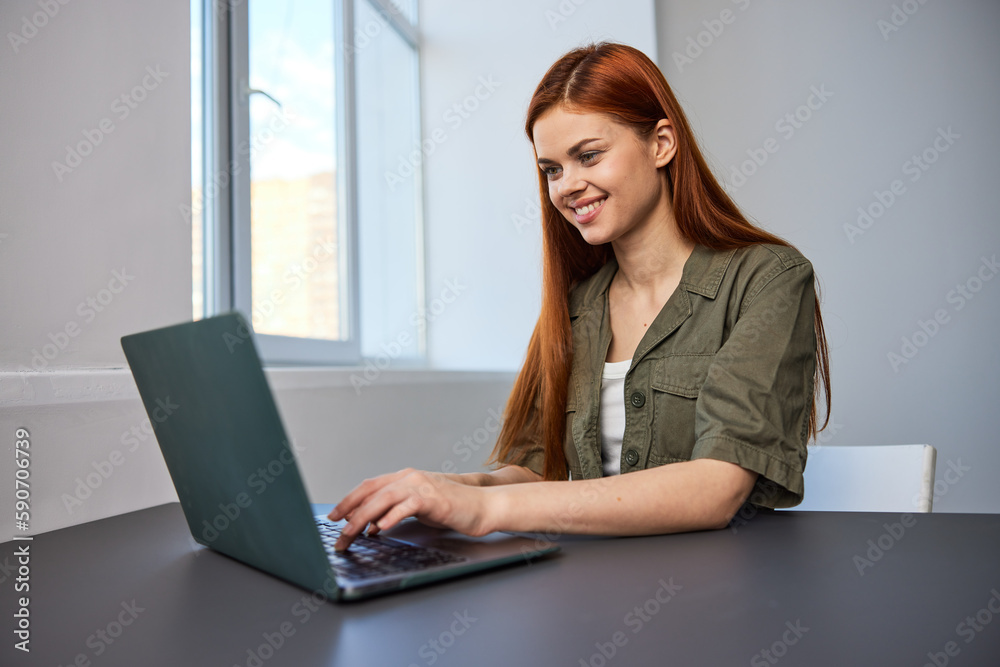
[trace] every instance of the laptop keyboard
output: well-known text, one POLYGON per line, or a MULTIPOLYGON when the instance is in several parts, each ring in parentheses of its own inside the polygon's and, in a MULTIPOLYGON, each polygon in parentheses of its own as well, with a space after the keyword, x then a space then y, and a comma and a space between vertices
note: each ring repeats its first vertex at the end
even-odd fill
POLYGON ((387 575, 427 569, 438 566, 466 561, 467 558, 428 547, 417 546, 382 536, 370 536, 358 535, 347 552, 336 552, 333 547, 340 534, 340 527, 321 517, 316 517, 317 527, 333 568, 337 574, 351 578, 363 578, 387 575))

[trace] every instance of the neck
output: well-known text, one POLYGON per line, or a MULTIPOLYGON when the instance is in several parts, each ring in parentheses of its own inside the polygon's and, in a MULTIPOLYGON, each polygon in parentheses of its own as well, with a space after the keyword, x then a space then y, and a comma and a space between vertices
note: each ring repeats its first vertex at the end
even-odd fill
POLYGON ((612 247, 619 267, 615 278, 626 289, 637 291, 657 291, 658 287, 665 285, 676 285, 680 278, 684 265, 694 248, 694 243, 682 236, 678 228, 669 199, 665 198, 646 221, 612 243, 612 247))

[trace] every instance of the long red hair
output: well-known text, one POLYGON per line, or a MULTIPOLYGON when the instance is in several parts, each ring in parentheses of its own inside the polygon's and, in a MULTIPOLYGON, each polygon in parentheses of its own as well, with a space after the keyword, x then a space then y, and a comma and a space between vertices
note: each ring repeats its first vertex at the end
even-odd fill
MULTIPOLYGON (((789 245, 786 241, 750 223, 714 177, 700 151, 683 112, 659 68, 641 51, 623 44, 603 42, 569 51, 548 70, 535 90, 528 107, 525 132, 533 142, 533 125, 546 111, 563 104, 574 111, 608 114, 647 137, 660 119, 668 118, 675 130, 677 149, 673 159, 664 167, 676 222, 681 233, 689 240, 712 249, 725 250, 761 243, 789 245)), ((614 256, 610 244, 590 246, 557 210, 549 199, 546 175, 538 169, 543 241, 543 283, 541 313, 528 345, 526 359, 514 385, 491 462, 517 464, 525 462, 525 443, 518 441, 539 402, 538 429, 544 448, 544 479, 554 480, 567 479, 567 462, 564 450, 566 401, 573 350, 568 308, 569 288, 593 274, 614 256)), ((817 345, 816 380, 821 381, 826 401, 826 421, 818 428, 816 394, 809 416, 809 435, 814 435, 827 425, 830 407, 828 352, 817 295, 815 314, 817 345)))

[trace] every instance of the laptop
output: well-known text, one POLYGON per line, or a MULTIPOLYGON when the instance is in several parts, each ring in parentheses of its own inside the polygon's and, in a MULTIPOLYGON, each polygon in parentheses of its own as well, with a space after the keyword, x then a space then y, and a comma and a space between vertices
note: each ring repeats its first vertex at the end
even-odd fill
POLYGON ((549 542, 501 533, 475 538, 427 526, 411 519, 379 535, 359 537, 346 553, 333 552, 333 543, 343 522, 333 522, 311 505, 254 344, 251 330, 243 316, 236 312, 122 337, 122 346, 170 474, 193 538, 200 544, 301 587, 339 601, 360 599, 536 558, 559 550, 549 542))

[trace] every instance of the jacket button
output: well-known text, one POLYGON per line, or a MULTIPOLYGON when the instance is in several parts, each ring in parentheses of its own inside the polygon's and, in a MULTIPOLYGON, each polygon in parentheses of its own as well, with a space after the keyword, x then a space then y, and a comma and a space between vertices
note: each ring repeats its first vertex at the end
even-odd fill
POLYGON ((626 451, 625 457, 625 461, 629 466, 633 466, 638 463, 639 457, 638 453, 634 449, 630 449, 626 451))
POLYGON ((640 408, 644 405, 645 401, 645 397, 643 393, 637 391, 632 394, 631 399, 631 404, 636 408, 640 408))

